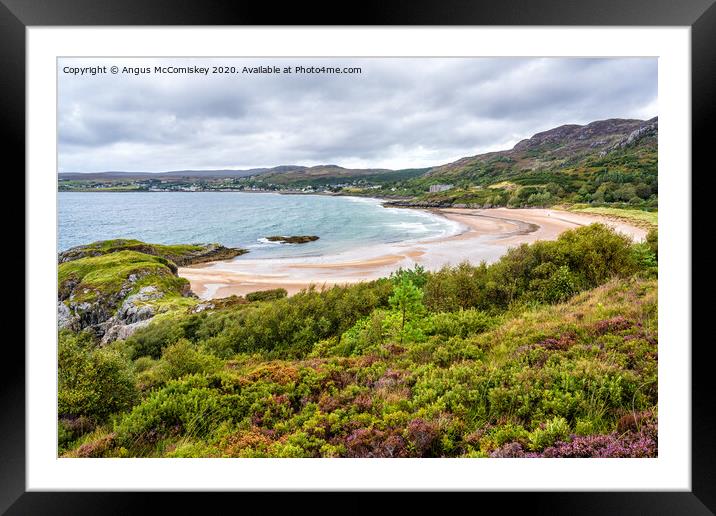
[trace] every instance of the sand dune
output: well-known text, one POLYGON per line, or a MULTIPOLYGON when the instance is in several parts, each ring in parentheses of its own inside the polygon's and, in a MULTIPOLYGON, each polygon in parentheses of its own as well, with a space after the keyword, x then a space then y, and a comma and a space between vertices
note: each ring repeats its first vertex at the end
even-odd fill
POLYGON ((564 231, 596 222, 602 222, 637 241, 643 240, 648 232, 641 228, 603 217, 549 209, 466 209, 449 208, 430 210, 434 213, 460 223, 464 230, 456 235, 431 240, 402 242, 352 250, 341 254, 307 258, 260 260, 242 257, 226 262, 216 262, 178 269, 179 275, 189 280, 193 291, 204 299, 217 298, 282 287, 292 294, 313 284, 319 287, 369 280, 386 276, 401 266, 410 267, 417 262, 432 271, 448 264, 456 264, 466 260, 474 263, 495 261, 511 247, 540 240, 552 240, 564 231))

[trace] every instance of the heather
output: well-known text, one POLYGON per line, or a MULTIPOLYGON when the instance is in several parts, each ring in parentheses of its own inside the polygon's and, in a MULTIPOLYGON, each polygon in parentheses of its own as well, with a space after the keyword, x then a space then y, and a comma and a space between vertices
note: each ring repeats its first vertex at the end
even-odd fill
POLYGON ((657 453, 657 429, 655 421, 651 420, 642 424, 639 430, 634 430, 623 433, 613 432, 606 434, 602 434, 582 436, 573 434, 568 441, 560 441, 540 452, 530 452, 525 450, 521 443, 513 441, 492 452, 490 456, 494 458, 534 458, 538 457, 547 458, 642 458, 655 457, 657 453))
POLYGON ((89 331, 64 331, 60 334, 59 451, 64 456, 87 457, 650 457, 657 456, 657 254, 655 233, 643 244, 634 244, 600 224, 563 233, 556 241, 519 246, 492 265, 466 263, 429 273, 417 266, 374 282, 305 291, 287 298, 284 291, 224 300, 200 311, 193 305, 173 308, 126 338, 103 344, 89 331))

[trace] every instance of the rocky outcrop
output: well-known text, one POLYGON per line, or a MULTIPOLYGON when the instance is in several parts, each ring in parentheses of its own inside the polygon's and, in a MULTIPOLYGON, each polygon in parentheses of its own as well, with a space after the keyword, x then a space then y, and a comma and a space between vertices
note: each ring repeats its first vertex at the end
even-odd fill
POLYGON ((429 201, 407 200, 398 200, 386 202, 382 204, 385 207, 392 207, 415 208, 446 208, 453 207, 452 203, 448 201, 429 201))
POLYGON ((406 208, 418 208, 422 209, 443 208, 474 209, 489 209, 495 207, 497 207, 490 203, 486 203, 482 204, 478 203, 453 203, 449 201, 427 201, 408 200, 404 201, 391 201, 382 203, 383 207, 406 208))
POLYGON ((86 302, 73 304, 70 299, 69 304, 61 301, 58 302, 58 329, 68 329, 78 331, 87 328, 94 330, 95 334, 100 337, 103 344, 119 339, 125 339, 132 335, 136 330, 149 324, 151 318, 157 314, 157 306, 147 303, 161 299, 165 295, 156 286, 144 286, 137 293, 127 296, 113 315, 110 300, 99 300, 93 303, 86 302))
POLYGON ((58 304, 58 328, 74 331, 90 330, 105 343, 120 338, 125 338, 146 324, 161 311, 187 307, 187 302, 178 300, 187 297, 195 297, 190 288, 189 282, 177 276, 175 263, 163 258, 126 250, 104 256, 82 258, 59 264, 58 304))
POLYGON ((655 117, 645 122, 638 128, 631 132, 627 137, 622 139, 615 144, 613 148, 622 148, 634 145, 643 139, 647 137, 658 135, 658 118, 655 117))
POLYGON ((184 297, 197 297, 191 292, 189 282, 177 276, 178 266, 232 258, 247 251, 229 248, 217 244, 195 245, 170 245, 148 244, 140 241, 121 239, 97 242, 73 248, 59 254, 58 301, 58 328, 74 331, 91 330, 104 343, 126 338, 142 327, 161 311, 187 308, 187 302, 178 300, 184 297))
POLYGON ((212 261, 225 260, 247 253, 247 250, 239 248, 229 248, 217 243, 188 245, 170 245, 150 244, 136 240, 122 239, 95 242, 91 244, 73 247, 58 254, 58 264, 87 257, 94 257, 122 251, 133 251, 164 258, 179 266, 185 266, 212 261))
POLYGON ((202 249, 179 256, 166 255, 166 258, 170 259, 179 266, 184 266, 214 261, 226 260, 248 253, 248 250, 237 248, 228 248, 216 243, 203 245, 202 249))
POLYGON ((58 301, 58 329, 70 329, 70 330, 74 329, 77 324, 76 318, 73 314, 68 306, 62 301, 58 301))
POLYGON ((310 242, 318 240, 319 238, 318 236, 308 235, 301 235, 297 236, 271 236, 265 237, 267 241, 276 242, 294 244, 301 244, 310 242))
POLYGON ((148 303, 162 298, 165 295, 154 286, 144 286, 136 293, 127 297, 115 314, 99 326, 102 333, 102 343, 106 343, 121 339, 125 339, 132 335, 138 329, 148 325, 152 317, 157 313, 157 306, 148 303))
POLYGON ((120 331, 116 326, 130 326, 136 323, 146 321, 156 314, 156 307, 146 302, 160 299, 165 295, 154 286, 144 286, 135 294, 126 296, 134 288, 134 284, 138 278, 137 275, 131 275, 133 279, 128 279, 119 291, 110 295, 98 295, 91 301, 75 301, 75 293, 70 294, 66 299, 58 301, 58 328, 78 331, 88 328, 92 329, 99 337, 103 337, 111 329, 116 333, 120 331))
POLYGON ((155 315, 155 308, 151 305, 144 304, 148 301, 155 300, 164 296, 155 286, 144 286, 135 294, 131 295, 126 298, 116 313, 116 318, 126 324, 131 324, 148 319, 155 315))
POLYGON ((248 304, 250 302, 243 296, 232 295, 227 297, 199 303, 189 310, 192 313, 199 313, 207 310, 222 309, 248 304))
POLYGON ((120 323, 109 326, 105 331, 102 337, 101 342, 102 344, 106 344, 118 340, 126 339, 139 329, 146 326, 151 322, 149 318, 145 320, 140 321, 130 324, 124 324, 120 323))
POLYGON ((555 151, 565 151, 574 152, 580 149, 594 148, 607 145, 617 139, 636 130, 644 123, 640 120, 626 119, 608 119, 606 120, 596 121, 586 125, 565 125, 546 131, 538 133, 528 139, 523 140, 514 146, 513 152, 521 152, 545 148, 555 151))
MULTIPOLYGON (((136 286, 136 282, 146 275, 140 271, 129 275, 117 291, 105 293, 87 288, 81 288, 80 282, 72 280, 67 281, 60 285, 58 296, 58 329, 68 329, 77 331, 90 327, 96 328, 99 334, 104 333, 101 325, 113 316, 118 306, 136 286), (86 300, 88 294, 92 295, 91 300, 86 300)), ((135 296, 128 296, 128 300, 135 296)), ((156 289, 156 287, 143 287, 152 288, 156 289)))

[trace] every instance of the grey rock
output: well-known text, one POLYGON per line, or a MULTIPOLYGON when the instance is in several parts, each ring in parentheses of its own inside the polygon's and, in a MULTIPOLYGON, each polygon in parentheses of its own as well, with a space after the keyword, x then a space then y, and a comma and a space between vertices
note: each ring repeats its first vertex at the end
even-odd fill
POLYGON ((126 339, 139 329, 146 326, 151 322, 150 319, 146 319, 129 324, 125 324, 121 323, 117 324, 117 320, 113 318, 109 320, 105 324, 104 334, 101 340, 101 344, 107 344, 116 340, 122 340, 126 339), (108 322, 112 325, 107 325, 108 322))
POLYGON ((192 311, 193 313, 197 313, 215 308, 215 305, 212 303, 200 303, 194 307, 192 311))
POLYGON ((73 328, 76 322, 76 318, 72 314, 70 308, 64 303, 60 301, 58 304, 58 327, 61 331, 61 329, 69 328, 73 328))
POLYGON ((151 318, 155 315, 155 309, 153 306, 141 304, 148 301, 161 298, 163 294, 154 286, 147 286, 140 289, 137 293, 127 297, 118 310, 116 315, 117 319, 127 324, 131 324, 151 318))
POLYGON ((622 148, 630 146, 636 143, 640 140, 646 137, 658 134, 658 118, 654 118, 647 121, 641 126, 632 132, 625 138, 616 143, 613 148, 622 148))

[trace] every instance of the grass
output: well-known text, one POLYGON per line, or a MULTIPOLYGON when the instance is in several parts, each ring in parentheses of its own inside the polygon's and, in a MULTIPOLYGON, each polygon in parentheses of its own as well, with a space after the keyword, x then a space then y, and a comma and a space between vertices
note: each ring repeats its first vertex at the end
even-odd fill
POLYGON ((193 244, 165 245, 159 244, 150 244, 134 239, 110 239, 96 242, 77 248, 77 252, 86 255, 93 253, 107 254, 124 250, 133 250, 158 256, 167 258, 171 256, 180 256, 194 252, 202 251, 203 245, 193 244))
POLYGON ((90 244, 76 247, 60 253, 61 261, 75 260, 91 256, 99 256, 124 251, 133 251, 163 258, 172 262, 178 266, 183 266, 201 262, 232 258, 248 251, 241 249, 226 248, 218 244, 177 244, 173 245, 151 244, 133 239, 115 239, 95 242, 90 244))
POLYGON ((188 283, 185 279, 175 276, 170 267, 167 259, 138 252, 126 250, 103 255, 82 258, 60 264, 58 268, 58 287, 61 292, 72 283, 76 283, 72 290, 75 294, 74 301, 79 302, 86 301, 90 302, 101 296, 110 296, 115 295, 128 283, 130 275, 135 274, 138 278, 127 295, 137 291, 143 286, 153 285, 165 293, 179 295, 188 283))
POLYGON ((637 209, 629 209, 605 207, 592 207, 584 205, 574 205, 566 208, 570 211, 573 211, 599 215, 631 223, 640 227, 647 229, 655 229, 658 225, 658 211, 648 211, 637 209))

